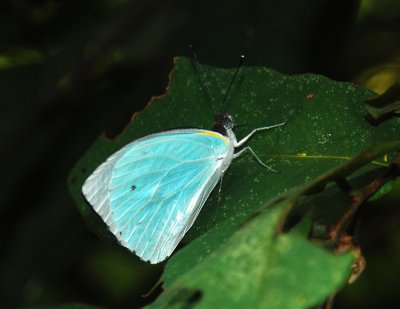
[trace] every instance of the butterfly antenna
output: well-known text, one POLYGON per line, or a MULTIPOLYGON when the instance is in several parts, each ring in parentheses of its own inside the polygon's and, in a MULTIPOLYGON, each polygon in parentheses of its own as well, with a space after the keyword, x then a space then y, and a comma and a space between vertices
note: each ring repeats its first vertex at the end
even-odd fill
POLYGON ((215 102, 215 100, 208 85, 205 81, 205 75, 198 60, 198 58, 194 48, 193 45, 190 44, 189 46, 191 50, 194 60, 195 68, 198 73, 200 80, 200 81, 206 92, 209 98, 208 102, 213 113, 214 113, 215 116, 217 113, 212 103, 213 102, 215 102))
POLYGON ((224 110, 224 105, 228 97, 233 84, 244 61, 245 57, 244 55, 241 55, 239 61, 239 62, 234 73, 230 82, 227 88, 225 95, 221 104, 221 112, 225 111, 224 110))

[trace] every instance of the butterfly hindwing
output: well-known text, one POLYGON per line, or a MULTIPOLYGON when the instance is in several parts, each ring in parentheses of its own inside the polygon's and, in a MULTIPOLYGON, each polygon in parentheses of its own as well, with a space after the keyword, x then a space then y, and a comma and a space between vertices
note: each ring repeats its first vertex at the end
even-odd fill
POLYGON ((170 255, 193 223, 210 193, 217 183, 221 175, 221 159, 228 154, 228 140, 220 134, 211 131, 192 129, 183 129, 164 132, 140 139, 129 144, 113 155, 93 172, 86 182, 83 188, 83 193, 96 211, 108 225, 110 230, 124 246, 133 251, 144 260, 156 263, 163 260, 170 255))

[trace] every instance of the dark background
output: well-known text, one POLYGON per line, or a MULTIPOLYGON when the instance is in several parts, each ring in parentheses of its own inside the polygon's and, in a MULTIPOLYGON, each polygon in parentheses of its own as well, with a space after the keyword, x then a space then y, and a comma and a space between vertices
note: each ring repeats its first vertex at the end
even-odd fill
MULTIPOLYGON (((384 91, 400 74, 400 4, 398 0, 331 1, 311 0, 297 1, 259 0, 205 1, 131 0, 92 0, 46 1, 8 0, 0 3, 0 98, 1 176, 0 287, 1 303, 7 307, 38 306, 77 302, 108 307, 137 307, 150 302, 152 298, 141 298, 157 281, 163 266, 148 266, 115 244, 102 241, 89 231, 67 191, 66 178, 73 165, 103 131, 111 138, 120 132, 135 111, 140 111, 153 95, 163 94, 175 55, 190 56, 189 43, 194 45, 201 62, 221 67, 235 67, 241 52, 246 55, 246 64, 267 66, 287 74, 312 72, 325 75, 336 80, 352 81, 379 92, 384 91)), ((364 212, 359 229, 359 239, 367 259, 367 269, 357 282, 343 291, 336 300, 336 308, 364 308, 398 304, 400 241, 400 215, 395 202, 371 203, 364 212)))

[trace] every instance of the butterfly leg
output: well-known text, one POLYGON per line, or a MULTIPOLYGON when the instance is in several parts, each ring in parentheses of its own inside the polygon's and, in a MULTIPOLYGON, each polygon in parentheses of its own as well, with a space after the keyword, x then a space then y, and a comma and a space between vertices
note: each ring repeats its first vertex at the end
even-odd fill
POLYGON ((273 172, 279 173, 279 172, 275 170, 261 161, 261 160, 252 149, 250 146, 246 146, 246 147, 239 151, 240 152, 235 153, 233 157, 234 159, 240 156, 243 152, 247 150, 251 152, 251 153, 260 164, 264 167, 268 169, 273 172))
POLYGON ((242 146, 246 141, 256 133, 263 130, 266 130, 278 127, 283 125, 287 122, 282 122, 284 123, 281 123, 269 126, 257 128, 255 129, 251 132, 245 137, 241 140, 236 143, 235 148, 238 147, 242 146))

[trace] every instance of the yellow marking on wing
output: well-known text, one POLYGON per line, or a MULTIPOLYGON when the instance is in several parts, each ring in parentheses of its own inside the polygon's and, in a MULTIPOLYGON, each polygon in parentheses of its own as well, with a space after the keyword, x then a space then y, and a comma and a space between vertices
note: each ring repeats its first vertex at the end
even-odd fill
MULTIPOLYGON (((288 155, 283 154, 269 155, 262 155, 259 157, 263 157, 284 158, 294 158, 317 159, 336 160, 343 160, 347 161, 352 159, 352 157, 348 156, 339 156, 319 155, 309 155, 306 153, 296 153, 298 154, 288 155)), ((369 163, 379 166, 387 167, 389 165, 383 162, 374 160, 369 163)))
POLYGON ((383 158, 384 162, 386 162, 388 161, 388 156, 386 153, 384 156, 384 160, 383 158))
POLYGON ((228 141, 228 139, 224 136, 223 136, 220 134, 216 132, 210 131, 206 131, 204 132, 198 133, 202 135, 206 135, 216 137, 222 139, 226 144, 228 141))

